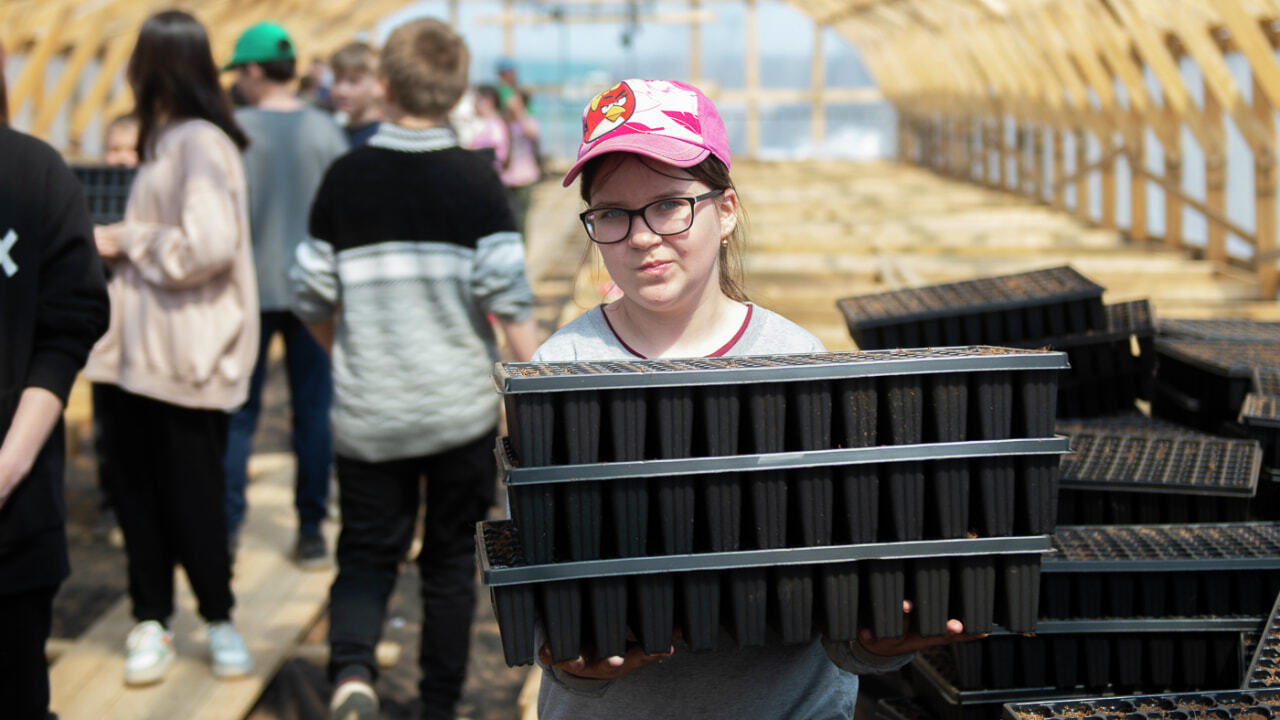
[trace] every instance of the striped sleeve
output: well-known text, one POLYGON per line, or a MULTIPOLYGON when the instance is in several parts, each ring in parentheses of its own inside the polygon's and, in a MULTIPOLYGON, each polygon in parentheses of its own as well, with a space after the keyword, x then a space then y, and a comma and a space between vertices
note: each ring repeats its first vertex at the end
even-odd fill
POLYGON ((323 322, 333 316, 340 301, 340 291, 337 274, 335 255, 332 245, 325 241, 312 239, 298 245, 295 256, 295 262, 290 272, 293 294, 292 309, 297 316, 307 323, 323 322))
POLYGON ((504 321, 515 322, 522 321, 531 315, 533 307, 533 294, 525 274, 523 239, 517 231, 503 231, 493 233, 482 238, 477 243, 475 261, 471 279, 471 292, 482 311, 493 314, 504 321))

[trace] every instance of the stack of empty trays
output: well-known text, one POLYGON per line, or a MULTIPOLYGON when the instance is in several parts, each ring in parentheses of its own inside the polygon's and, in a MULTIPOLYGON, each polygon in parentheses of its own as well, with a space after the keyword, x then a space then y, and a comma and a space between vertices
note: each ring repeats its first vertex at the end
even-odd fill
POLYGON ((1058 413, 1071 418, 1132 411, 1135 398, 1147 396, 1153 368, 1154 319, 1149 304, 1144 299, 1105 307, 1100 300, 1104 289, 1068 266, 1044 270, 846 298, 837 303, 858 346, 863 349, 968 344, 994 344, 1018 347, 1037 347, 1067 351, 1071 368, 1060 380, 1058 413))
POLYGON ((1152 414, 1210 432, 1239 435, 1243 432, 1237 423, 1247 394, 1253 391, 1255 371, 1280 365, 1280 323, 1268 323, 1245 320, 1162 320, 1159 324, 1160 335, 1156 342, 1157 362, 1156 380, 1152 400, 1152 414))
POLYGON ((1066 365, 1063 353, 975 347, 954 349, 617 362, 500 364, 494 378, 505 399, 510 437, 498 443, 513 521, 480 524, 477 537, 484 579, 492 592, 509 665, 533 661, 533 625, 541 622, 554 660, 625 653, 630 634, 647 652, 665 652, 677 627, 693 650, 715 649, 722 625, 740 645, 763 645, 770 628, 786 643, 806 642, 819 632, 834 640, 852 640, 862 624, 881 637, 897 637, 903 630, 902 600, 914 599, 913 631, 940 636, 949 617, 958 617, 974 632, 988 631, 996 621, 1025 633, 1035 629, 1039 562, 1053 528, 1058 459, 1068 443, 1052 435, 1057 373, 1066 365))
POLYGON ((958 644, 916 659, 917 685, 925 702, 946 716, 990 716, 991 706, 1006 702, 1099 694, 1110 688, 1126 690, 1193 690, 1234 685, 1242 670, 1237 653, 1241 631, 1259 628, 1280 586, 1280 525, 1269 523, 1228 523, 1176 526, 1064 526, 1054 532, 1055 553, 1045 558, 1042 570, 1041 611, 1036 637, 995 636, 983 642, 958 644))
POLYGON ((72 169, 82 186, 90 212, 91 221, 96 224, 110 224, 122 221, 136 169, 127 167, 96 165, 73 165, 72 169))
MULTIPOLYGON (((1263 464, 1269 480, 1263 487, 1274 491, 1275 484, 1280 481, 1280 358, 1276 358, 1271 366, 1254 367, 1253 384, 1242 405, 1238 419, 1239 424, 1249 435, 1260 442, 1263 450, 1263 464)), ((1279 499, 1273 491, 1266 500, 1274 503, 1279 499)))

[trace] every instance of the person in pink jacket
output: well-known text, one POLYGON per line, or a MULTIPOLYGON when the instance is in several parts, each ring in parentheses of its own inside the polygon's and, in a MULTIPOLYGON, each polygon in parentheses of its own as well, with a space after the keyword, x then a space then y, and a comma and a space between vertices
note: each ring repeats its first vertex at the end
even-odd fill
POLYGON ((173 612, 174 563, 182 563, 206 622, 213 670, 221 678, 247 674, 253 665, 246 645, 229 621, 232 604, 222 462, 228 433, 228 412, 245 402, 258 344, 258 301, 248 226, 245 179, 240 153, 248 141, 234 120, 202 25, 187 12, 169 11, 151 16, 143 25, 127 71, 139 120, 138 154, 141 160, 122 223, 96 228, 97 249, 110 268, 111 327, 92 351, 84 374, 92 381, 110 384, 108 417, 129 419, 103 428, 103 441, 120 464, 119 484, 112 492, 126 545, 130 595, 137 624, 127 637, 126 684, 159 682, 175 657, 168 622, 173 612))

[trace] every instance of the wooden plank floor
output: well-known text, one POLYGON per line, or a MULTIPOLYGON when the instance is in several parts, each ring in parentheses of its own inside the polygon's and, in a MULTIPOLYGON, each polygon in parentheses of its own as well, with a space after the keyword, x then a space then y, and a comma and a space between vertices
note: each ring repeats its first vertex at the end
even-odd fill
MULTIPOLYGON (((247 678, 225 681, 216 680, 211 673, 203 624, 195 612, 195 600, 181 571, 177 572, 177 612, 172 621, 178 658, 162 683, 142 688, 127 688, 123 685, 124 639, 133 624, 128 598, 119 601, 61 654, 51 668, 52 708, 62 720, 143 719, 195 718, 213 720, 244 718, 253 706, 265 686, 298 641, 324 610, 334 570, 301 570, 289 560, 296 532, 296 518, 293 502, 293 464, 292 455, 255 455, 250 464, 252 480, 246 492, 250 509, 242 534, 233 583, 236 599, 233 618, 253 654, 256 670, 247 678)), ((323 527, 332 548, 337 527, 328 521, 323 527)))

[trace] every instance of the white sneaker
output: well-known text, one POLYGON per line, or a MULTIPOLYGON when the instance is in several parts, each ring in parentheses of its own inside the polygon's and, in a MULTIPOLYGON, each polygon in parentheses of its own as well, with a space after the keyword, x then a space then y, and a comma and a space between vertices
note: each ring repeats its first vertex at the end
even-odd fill
POLYGON ((329 708, 329 720, 376 720, 379 716, 379 700, 371 685, 358 677, 343 680, 334 691, 329 708))
POLYGON ((137 624, 129 633, 126 640, 126 656, 124 681, 126 685, 144 685, 159 682, 174 660, 175 656, 172 633, 157 621, 149 620, 137 624))
POLYGON ((207 631, 214 676, 221 678, 232 678, 246 676, 253 670, 253 661, 245 643, 238 631, 227 621, 209 623, 207 631))

